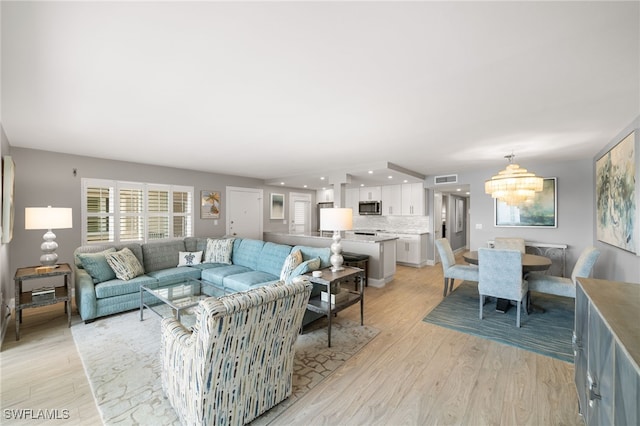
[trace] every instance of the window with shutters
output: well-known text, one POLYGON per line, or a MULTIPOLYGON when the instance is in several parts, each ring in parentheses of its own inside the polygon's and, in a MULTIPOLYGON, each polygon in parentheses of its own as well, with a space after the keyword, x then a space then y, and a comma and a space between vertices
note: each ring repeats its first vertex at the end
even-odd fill
POLYGON ((193 187, 175 186, 93 179, 82 179, 83 222, 82 239, 85 244, 113 242, 143 242, 171 238, 181 238, 193 235, 193 187))

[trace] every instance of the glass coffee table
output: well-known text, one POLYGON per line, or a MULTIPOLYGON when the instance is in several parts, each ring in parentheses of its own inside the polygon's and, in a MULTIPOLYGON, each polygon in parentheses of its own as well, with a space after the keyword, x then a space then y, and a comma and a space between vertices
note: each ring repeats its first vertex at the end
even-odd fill
POLYGON ((234 292, 229 289, 204 281, 190 278, 182 282, 162 287, 155 288, 144 286, 140 286, 140 320, 144 320, 144 308, 148 308, 161 317, 175 316, 178 321, 181 321, 181 315, 188 314, 195 317, 195 309, 198 305, 200 301, 208 297, 219 297, 234 292))

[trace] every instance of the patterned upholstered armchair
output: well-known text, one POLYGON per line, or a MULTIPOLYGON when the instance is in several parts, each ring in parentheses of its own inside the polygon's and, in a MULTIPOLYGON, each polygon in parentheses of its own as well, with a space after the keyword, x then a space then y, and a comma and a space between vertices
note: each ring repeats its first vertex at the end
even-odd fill
POLYGON ((498 298, 506 299, 517 302, 517 316, 516 325, 520 328, 520 318, 522 301, 526 302, 526 298, 528 291, 528 283, 522 278, 522 254, 517 250, 505 250, 485 248, 478 248, 479 272, 479 276, 478 289, 480 297, 480 313, 479 318, 483 319, 483 309, 485 296, 490 296, 498 298))
POLYGON ((435 243, 440 256, 443 269, 444 281, 444 289, 443 296, 447 296, 447 292, 451 292, 453 290, 454 280, 457 279, 463 280, 478 281, 478 267, 474 265, 456 265, 453 252, 449 242, 446 238, 436 239, 435 243))
POLYGON ((202 301, 193 331, 186 330, 182 324, 173 318, 162 320, 162 387, 182 423, 186 425, 227 425, 246 424, 291 395, 294 354, 294 345, 298 335, 312 286, 308 281, 301 280, 291 284, 278 283, 218 298, 208 298, 202 301))
POLYGON ((533 291, 543 293, 575 298, 576 292, 576 281, 577 277, 588 277, 600 253, 595 247, 587 247, 580 255, 572 271, 571 278, 567 278, 543 274, 543 273, 530 272, 527 276, 527 280, 529 283, 529 291, 533 291))

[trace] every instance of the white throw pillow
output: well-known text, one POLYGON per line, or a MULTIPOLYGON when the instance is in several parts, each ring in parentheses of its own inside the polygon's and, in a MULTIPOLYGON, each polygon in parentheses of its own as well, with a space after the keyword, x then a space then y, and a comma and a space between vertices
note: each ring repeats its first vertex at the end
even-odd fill
POLYGON ((217 263, 232 264, 231 258, 233 246, 234 238, 230 238, 226 239, 208 239, 205 254, 205 258, 204 263, 217 263))
POLYGON ((197 265, 202 262, 202 255, 203 251, 199 251, 195 252, 179 252, 179 260, 178 267, 183 266, 188 266, 197 265))
POLYGON ((105 257, 109 265, 115 273, 118 279, 126 281, 138 276, 144 274, 144 269, 137 258, 129 248, 123 248, 122 250, 115 252, 105 254, 105 257))
POLYGON ((280 275, 280 280, 288 284, 291 282, 291 275, 293 271, 303 260, 301 250, 297 250, 290 253, 285 260, 280 275))

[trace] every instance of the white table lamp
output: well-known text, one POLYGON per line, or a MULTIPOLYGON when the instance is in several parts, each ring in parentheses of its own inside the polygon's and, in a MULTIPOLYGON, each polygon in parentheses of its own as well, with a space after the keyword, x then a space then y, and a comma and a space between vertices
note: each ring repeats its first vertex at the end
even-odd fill
POLYGON ((332 266, 331 271, 339 271, 344 269, 342 266, 343 262, 341 240, 341 231, 350 230, 352 229, 352 224, 353 214, 351 208, 325 208, 320 210, 320 226, 322 230, 329 230, 334 232, 332 237, 333 241, 331 248, 332 253, 330 260, 332 266))
POLYGON ((43 237, 44 241, 41 245, 42 255, 39 260, 43 266, 53 266, 57 263, 58 256, 55 252, 59 245, 55 240, 56 236, 51 229, 65 229, 72 228, 72 208, 53 208, 49 206, 47 207, 25 208, 25 230, 47 230, 43 237))

